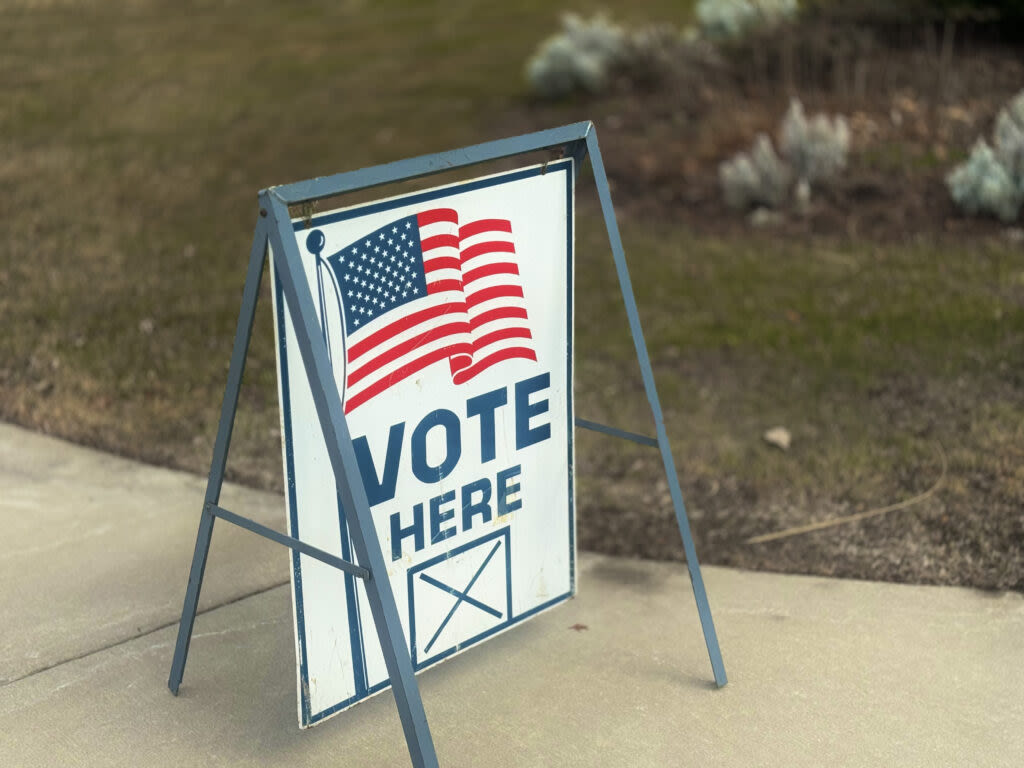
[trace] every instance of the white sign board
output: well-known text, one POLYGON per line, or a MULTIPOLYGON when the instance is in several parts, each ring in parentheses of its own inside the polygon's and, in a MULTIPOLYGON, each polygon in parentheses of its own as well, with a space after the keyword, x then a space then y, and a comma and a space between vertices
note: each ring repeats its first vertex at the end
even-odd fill
MULTIPOLYGON (((294 230, 328 349, 415 670, 422 670, 571 597, 575 591, 572 323, 573 161, 562 160, 294 220, 294 230)), ((386 668, 361 580, 292 551, 292 580, 297 648, 300 724, 307 727, 388 687, 386 668)), ((354 561, 328 455, 285 302, 275 275, 274 292, 283 441, 290 536, 354 561)))

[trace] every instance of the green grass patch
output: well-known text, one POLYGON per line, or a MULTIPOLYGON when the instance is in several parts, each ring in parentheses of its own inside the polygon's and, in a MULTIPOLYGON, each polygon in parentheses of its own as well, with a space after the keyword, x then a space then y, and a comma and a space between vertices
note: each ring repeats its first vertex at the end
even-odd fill
MULTIPOLYGON (((1020 350, 1021 311, 1019 290, 1006 291, 1017 281, 1022 261, 1018 251, 998 244, 881 246, 868 243, 818 245, 760 240, 700 240, 672 230, 645 225, 628 234, 631 270, 641 302, 658 310, 645 325, 650 344, 694 351, 725 349, 820 371, 827 378, 843 377, 866 388, 879 378, 909 372, 932 377, 983 373, 994 364, 1012 362, 1020 350)), ((614 297, 615 274, 592 267, 589 260, 582 271, 597 295, 614 297)), ((589 225, 585 250, 600 249, 600 223, 589 225)), ((598 332, 611 334, 612 328, 602 323, 598 332)))
MULTIPOLYGON (((935 439, 956 443, 966 422, 1024 423, 1024 409, 1007 392, 1020 383, 1024 333, 1024 291, 1012 287, 1024 260, 1019 252, 1001 245, 881 247, 869 244, 817 246, 764 240, 726 241, 700 239, 648 224, 634 227, 623 225, 644 330, 658 374, 661 393, 671 413, 670 431, 683 447, 682 468, 696 475, 731 474, 761 491, 787 489, 867 496, 864 477, 891 478, 894 467, 938 466, 935 439), (764 430, 775 425, 788 426, 796 440, 790 455, 768 449, 759 440, 764 430), (1010 409, 1019 421, 982 415, 977 406, 990 400, 1010 409)), ((593 393, 580 392, 580 406, 635 423, 649 423, 637 377, 629 376, 632 345, 599 222, 581 219, 577 290, 591 301, 580 301, 576 333, 583 368, 599 378, 593 393)))

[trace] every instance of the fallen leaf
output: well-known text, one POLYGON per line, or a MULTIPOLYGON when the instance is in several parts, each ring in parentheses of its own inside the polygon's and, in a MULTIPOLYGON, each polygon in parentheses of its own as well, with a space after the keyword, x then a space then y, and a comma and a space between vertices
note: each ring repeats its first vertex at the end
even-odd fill
POLYGON ((785 451, 789 449, 791 442, 791 434, 788 429, 781 427, 775 427, 768 430, 764 433, 763 438, 766 442, 785 451))

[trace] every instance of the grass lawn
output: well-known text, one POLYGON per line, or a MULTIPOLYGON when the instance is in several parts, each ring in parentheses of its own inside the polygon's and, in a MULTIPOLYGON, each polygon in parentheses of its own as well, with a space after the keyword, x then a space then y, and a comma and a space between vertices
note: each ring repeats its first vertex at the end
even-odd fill
MULTIPOLYGON (((499 113, 524 95, 522 66, 538 40, 557 28, 558 10, 539 0, 500 8, 481 2, 332 2, 289 4, 274 2, 17 2, 0 10, 7 41, 0 53, 0 168, 2 237, 0 241, 0 416, 133 455, 198 469, 209 441, 215 424, 253 224, 257 189, 500 136, 499 113)), ((262 314, 249 369, 249 410, 268 411, 259 423, 274 424, 275 379, 269 313, 262 314)), ((238 443, 238 477, 253 479, 249 447, 267 441, 267 429, 250 427, 243 416, 238 443)), ((681 20, 686 7, 663 1, 630 11, 623 2, 618 17, 681 20)))
MULTIPOLYGON (((500 137, 505 116, 525 99, 521 66, 535 45, 556 28, 558 11, 540 0, 499 7, 487 3, 239 2, 54 2, 6 4, 0 13, 7 40, 0 53, 0 221, 0 418, 161 464, 206 472, 216 426, 255 212, 255 192, 262 187, 500 137)), ((620 222, 701 555, 707 560, 753 567, 1024 589, 1024 286, 1024 254, 1019 247, 988 240, 894 245, 778 242, 768 238, 698 239, 666 222, 627 217, 620 222), (871 521, 764 546, 745 543, 754 534, 883 505, 928 490, 942 476, 941 487, 922 504, 871 521), (762 443, 761 433, 776 424, 790 428, 795 444, 785 454, 762 443)), ((577 258, 578 414, 639 431, 649 430, 645 403, 599 217, 589 189, 580 193, 577 258)), ((579 435, 581 543, 592 548, 660 557, 681 557, 655 453, 597 436, 579 435)), ((231 477, 265 487, 281 487, 276 380, 267 279, 229 464, 231 477)), ((687 3, 602 3, 624 21, 686 21, 687 3)))

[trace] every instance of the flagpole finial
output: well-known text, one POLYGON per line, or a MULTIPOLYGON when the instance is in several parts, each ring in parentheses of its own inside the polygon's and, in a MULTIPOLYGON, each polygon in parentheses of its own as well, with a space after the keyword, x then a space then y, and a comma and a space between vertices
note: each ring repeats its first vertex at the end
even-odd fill
POLYGON ((307 237, 306 242, 306 247, 309 252, 317 256, 321 253, 324 248, 326 241, 325 237, 321 230, 317 229, 311 232, 307 237))

